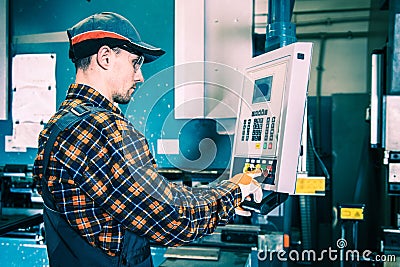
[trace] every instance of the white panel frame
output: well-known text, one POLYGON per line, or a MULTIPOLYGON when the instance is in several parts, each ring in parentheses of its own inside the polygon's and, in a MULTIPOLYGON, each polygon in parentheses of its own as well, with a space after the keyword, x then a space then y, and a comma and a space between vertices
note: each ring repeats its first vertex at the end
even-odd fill
POLYGON ((174 93, 175 115, 175 119, 181 119, 204 118, 204 0, 175 0, 175 50, 174 54, 175 58, 174 81, 175 95, 174 93))
POLYGON ((396 95, 387 95, 386 98, 386 120, 385 131, 386 137, 385 139, 386 143, 385 147, 387 151, 400 151, 400 134, 399 130, 400 120, 400 96, 396 95))
POLYGON ((8 60, 8 0, 0 0, 0 23, 1 27, 0 34, 0 90, 0 120, 7 120, 8 102, 8 65, 9 67, 8 60))
POLYGON ((232 118, 236 119, 237 114, 241 88, 241 82, 243 78, 243 71, 252 58, 252 39, 253 7, 253 0, 205 0, 205 61, 207 62, 205 66, 205 117, 213 119, 224 118, 232 118))
POLYGON ((298 42, 272 51, 252 59, 249 66, 246 70, 249 76, 252 86, 248 87, 244 81, 242 94, 243 99, 240 104, 231 163, 231 176, 235 175, 234 170, 242 169, 244 166, 235 167, 235 158, 257 158, 269 160, 277 160, 275 178, 275 184, 263 184, 263 189, 273 191, 284 193, 294 194, 296 185, 298 160, 302 134, 302 130, 311 62, 312 52, 312 43, 306 43, 298 42), (243 124, 243 120, 249 118, 249 114, 254 110, 265 109, 270 109, 273 105, 280 107, 280 123, 274 127, 279 127, 279 129, 275 128, 274 139, 277 144, 276 150, 272 156, 269 150, 262 150, 264 140, 257 142, 249 141, 245 143, 241 140, 241 136, 243 124), (251 78, 251 74, 261 75, 261 72, 269 72, 269 66, 275 68, 286 61, 286 81, 283 90, 283 96, 280 103, 275 103, 269 102, 252 104, 252 90, 255 78, 251 78), (300 60, 296 58, 297 54, 302 54, 304 58, 300 60), (250 147, 244 155, 246 145, 250 147), (261 143, 258 147, 256 143, 261 143))

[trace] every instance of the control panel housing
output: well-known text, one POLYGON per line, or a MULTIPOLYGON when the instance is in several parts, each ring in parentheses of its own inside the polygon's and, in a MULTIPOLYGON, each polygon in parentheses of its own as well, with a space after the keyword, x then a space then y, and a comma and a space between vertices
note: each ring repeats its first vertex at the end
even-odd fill
POLYGON ((304 42, 297 42, 253 58, 245 72, 234 139, 231 167, 231 176, 241 172, 256 171, 261 172, 261 180, 263 189, 277 192, 294 194, 296 182, 298 158, 300 154, 302 129, 307 97, 307 91, 312 53, 312 43, 304 42))

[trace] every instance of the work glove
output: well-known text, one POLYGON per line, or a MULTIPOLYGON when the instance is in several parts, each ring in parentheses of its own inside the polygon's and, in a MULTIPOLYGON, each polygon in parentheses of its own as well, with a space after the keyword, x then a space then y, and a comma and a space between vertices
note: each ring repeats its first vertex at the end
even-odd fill
MULTIPOLYGON (((259 204, 262 200, 263 194, 261 187, 261 185, 254 179, 253 178, 258 176, 262 173, 239 173, 234 176, 230 179, 228 180, 236 184, 240 187, 242 196, 242 201, 246 200, 250 201, 254 201, 259 204)), ((235 210, 236 215, 245 216, 251 216, 251 212, 243 209, 244 208, 239 207, 235 208, 235 210)))

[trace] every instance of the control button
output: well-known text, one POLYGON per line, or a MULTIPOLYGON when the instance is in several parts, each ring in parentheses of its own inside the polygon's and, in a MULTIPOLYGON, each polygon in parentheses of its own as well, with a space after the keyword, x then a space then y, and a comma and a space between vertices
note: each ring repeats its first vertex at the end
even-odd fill
MULTIPOLYGON (((269 143, 268 144, 268 149, 272 149, 272 142, 271 142, 269 143)), ((266 144, 266 143, 265 142, 265 144, 266 144)))
POLYGON ((272 117, 272 122, 275 122, 276 117, 274 117, 276 116, 272 117))
POLYGON ((250 164, 247 158, 246 161, 246 162, 243 168, 243 172, 250 171, 250 164))
POLYGON ((273 121, 271 124, 271 129, 273 129, 275 125, 275 123, 273 121))
POLYGON ((264 143, 263 148, 263 149, 267 149, 267 143, 264 143))
POLYGON ((266 120, 268 124, 270 121, 270 117, 269 118, 268 116, 266 120))
POLYGON ((269 141, 273 141, 273 135, 270 135, 269 140, 269 141))

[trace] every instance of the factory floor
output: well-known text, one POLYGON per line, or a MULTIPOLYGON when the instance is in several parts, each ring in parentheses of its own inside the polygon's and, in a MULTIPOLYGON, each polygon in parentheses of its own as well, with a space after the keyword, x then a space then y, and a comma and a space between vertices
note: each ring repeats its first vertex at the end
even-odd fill
POLYGON ((33 208, 23 208, 5 207, 1 209, 0 210, 0 227, 15 222, 33 215, 42 213, 42 205, 40 204, 36 204, 31 207, 33 208))
MULTIPOLYGON (((247 253, 221 250, 218 260, 203 260, 171 258, 164 257, 164 253, 166 252, 166 248, 162 247, 152 247, 151 251, 154 267, 181 267, 201 267, 205 266, 210 267, 286 267, 299 267, 303 266, 324 267, 334 267, 339 266, 339 263, 333 264, 305 264, 289 262, 271 262, 263 261, 253 262, 250 260, 251 256, 247 253)), ((0 247, 1 251, 0 256, 0 266, 5 267, 11 266, 28 267, 40 266, 41 267, 49 266, 47 255, 46 246, 42 244, 39 244, 32 239, 27 239, 4 237, 0 237, 0 247)), ((358 265, 353 265, 347 262, 344 266, 381 266, 379 265, 366 265, 362 264, 358 265)), ((389 267, 389 264, 384 266, 389 267)), ((399 265, 390 265, 391 266, 397 266, 399 265)))
POLYGON ((1 227, 10 223, 12 223, 25 218, 28 216, 24 215, 0 215, 0 227, 1 227))
MULTIPOLYGON (((266 260, 259 260, 257 252, 249 249, 232 249, 218 248, 218 255, 217 259, 209 259, 210 253, 205 252, 202 259, 198 258, 196 259, 173 257, 167 255, 172 253, 166 247, 156 246, 152 246, 151 250, 153 261, 155 267, 167 267, 172 266, 177 267, 182 266, 187 267, 208 266, 251 267, 290 267, 313 266, 317 267, 334 266, 339 266, 328 262, 324 263, 321 262, 312 264, 308 263, 285 262, 274 260, 273 262, 266 260)), ((36 266, 48 266, 48 261, 46 247, 38 238, 38 228, 31 231, 26 231, 19 235, 14 234, 0 235, 0 249, 3 253, 0 253, 0 266, 4 267, 11 266, 29 267, 36 266)), ((3 208, 0 217, 0 230, 10 224, 17 222, 30 216, 41 214, 43 208, 39 205, 32 208, 13 208, 9 207, 3 208)), ((201 250, 214 248, 205 246, 200 249, 201 250)), ((359 266, 373 266, 361 264, 359 266)))

